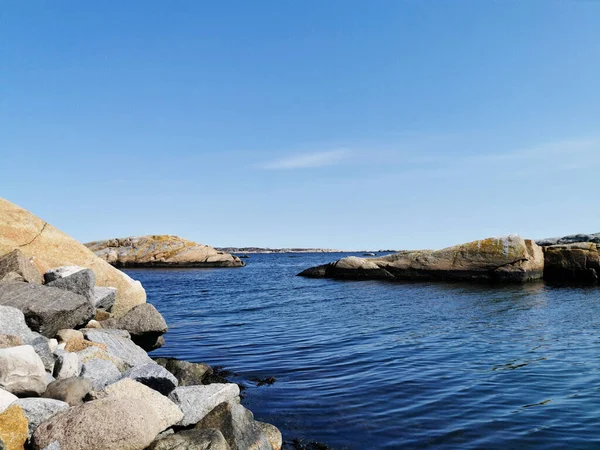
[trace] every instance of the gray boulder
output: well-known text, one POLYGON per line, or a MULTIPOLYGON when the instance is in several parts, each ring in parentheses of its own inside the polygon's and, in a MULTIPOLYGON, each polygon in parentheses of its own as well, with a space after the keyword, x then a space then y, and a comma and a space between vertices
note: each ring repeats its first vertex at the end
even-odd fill
POLYGON ((62 411, 40 425, 32 436, 31 445, 32 450, 40 450, 56 441, 66 450, 141 450, 150 445, 160 431, 162 425, 154 410, 148 402, 134 398, 117 398, 113 397, 93 401, 62 411))
POLYGON ((131 366, 121 359, 113 355, 111 355, 107 352, 96 346, 92 346, 78 352, 77 353, 82 364, 96 359, 100 359, 112 362, 118 369, 122 373, 129 369, 131 366))
POLYGON ((149 446, 147 450, 231 450, 222 433, 218 430, 214 429, 193 429, 179 432, 156 440, 149 446))
POLYGON ((210 385, 178 387, 169 394, 169 398, 183 411, 184 416, 177 425, 186 426, 198 423, 201 420, 220 403, 232 401, 236 400, 239 396, 239 387, 235 384, 215 384, 210 385))
POLYGON ((0 305, 0 333, 19 337, 23 343, 27 344, 36 338, 37 335, 33 333, 31 329, 27 326, 23 312, 19 309, 14 307, 0 305))
POLYGON ((178 381, 178 386, 191 386, 205 384, 210 384, 205 382, 209 374, 210 376, 213 372, 212 368, 208 365, 203 363, 195 363, 177 359, 175 358, 156 358, 153 360, 175 376, 178 381))
POLYGON ((41 423, 58 413, 69 408, 69 404, 58 400, 43 398, 24 398, 16 401, 15 404, 21 407, 28 421, 28 438, 30 438, 39 425, 41 423))
POLYGON ((82 377, 74 377, 66 379, 57 380, 49 384, 42 396, 44 398, 49 398, 62 401, 68 403, 70 406, 74 406, 82 404, 87 395, 92 391, 93 387, 91 381, 82 377))
POLYGON ((52 373, 54 368, 55 363, 54 356, 49 344, 49 339, 37 333, 34 333, 36 336, 30 343, 42 361, 46 370, 50 373, 52 373))
POLYGON ((104 389, 104 387, 117 381, 122 377, 121 373, 115 364, 110 361, 102 359, 92 359, 82 365, 81 376, 90 380, 94 390, 98 391, 104 389))
POLYGON ((43 283, 41 274, 31 262, 19 249, 16 249, 0 257, 0 282, 17 281, 22 281, 30 283, 39 284, 43 283))
POLYGON ((167 325, 163 317, 152 304, 145 303, 135 307, 119 318, 112 318, 101 322, 102 328, 114 328, 126 330, 130 333, 132 340, 138 345, 148 351, 161 347, 162 342, 158 340, 168 329, 167 325))
POLYGON ((56 379, 66 379, 79 376, 82 368, 82 364, 77 353, 65 351, 66 350, 58 350, 55 352, 56 358, 55 368, 53 374, 56 379))
POLYGON ((148 363, 152 361, 144 350, 136 345, 130 340, 117 335, 113 335, 96 330, 87 331, 86 336, 89 341, 105 344, 107 349, 107 353, 118 358, 119 358, 132 367, 148 363))
POLYGON ((24 314, 27 325, 33 330, 39 332, 45 336, 51 338, 55 336, 59 329, 74 328, 87 322, 94 316, 95 309, 86 298, 68 291, 56 288, 25 283, 0 284, 0 305, 11 306, 21 310, 24 314))
POLYGON ((252 413, 240 404, 235 402, 225 402, 220 404, 206 415, 195 427, 205 429, 219 429, 222 433, 226 440, 232 450, 244 450, 248 449, 259 450, 274 450, 261 428, 254 420, 252 413))
POLYGON ((96 282, 95 273, 91 270, 76 266, 65 266, 47 271, 44 275, 46 285, 62 289, 84 296, 88 301, 92 302, 95 298, 94 289, 96 282))
POLYGON ((41 394, 45 391, 47 386, 45 369, 42 361, 35 351, 33 347, 29 345, 0 349, 0 388, 19 396, 36 396, 41 394))
POLYGON ((159 392, 164 395, 168 395, 174 389, 178 386, 178 380, 167 370, 155 362, 151 362, 140 366, 133 367, 124 373, 124 377, 130 378, 159 392))
POLYGON ((111 311, 116 299, 117 292, 117 288, 107 287, 94 287, 94 294, 93 303, 95 307, 107 311, 111 311))

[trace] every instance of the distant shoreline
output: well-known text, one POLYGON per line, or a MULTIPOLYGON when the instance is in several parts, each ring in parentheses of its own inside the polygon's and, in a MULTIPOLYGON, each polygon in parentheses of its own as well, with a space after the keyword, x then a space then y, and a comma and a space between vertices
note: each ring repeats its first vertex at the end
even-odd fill
POLYGON ((265 253, 263 254, 274 253, 376 253, 374 254, 383 253, 397 252, 397 250, 345 250, 333 249, 311 248, 271 248, 249 247, 215 247, 217 251, 225 252, 233 254, 258 254, 265 253))

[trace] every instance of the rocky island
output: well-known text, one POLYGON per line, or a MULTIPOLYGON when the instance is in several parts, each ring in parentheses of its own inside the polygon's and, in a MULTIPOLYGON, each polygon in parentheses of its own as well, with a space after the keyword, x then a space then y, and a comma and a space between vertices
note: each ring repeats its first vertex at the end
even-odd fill
POLYGON ((99 257, 115 267, 126 268, 155 267, 189 267, 198 268, 221 267, 242 267, 246 264, 237 257, 225 252, 217 250, 210 246, 196 243, 177 236, 167 235, 151 235, 147 236, 120 238, 91 242, 84 245, 99 257))
POLYGON ((219 450, 279 450, 282 445, 282 435, 274 426, 254 420, 253 414, 241 404, 239 386, 213 373, 211 366, 169 358, 152 358, 146 353, 162 345, 168 326, 156 308, 146 302, 143 287, 71 238, 30 213, 0 198, 0 450, 112 450, 116 449, 139 450, 208 449, 219 450))

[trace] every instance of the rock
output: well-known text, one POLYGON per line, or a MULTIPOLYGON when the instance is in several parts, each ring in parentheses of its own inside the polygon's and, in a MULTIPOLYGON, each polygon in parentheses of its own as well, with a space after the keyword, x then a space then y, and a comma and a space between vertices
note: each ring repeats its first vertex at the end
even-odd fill
POLYGON ((600 277, 600 244, 588 242, 560 245, 553 245, 544 247, 545 264, 544 273, 544 280, 550 283, 557 284, 573 283, 590 284, 597 284, 600 277))
POLYGON ((0 388, 4 389, 18 396, 34 396, 42 394, 45 390, 47 385, 46 380, 46 374, 43 362, 37 354, 32 346, 28 345, 22 346, 0 349, 0 388))
POLYGON ((149 446, 147 450, 231 450, 222 433, 218 430, 214 429, 192 429, 179 432, 156 440, 149 446))
POLYGON ((49 347, 51 352, 54 352, 58 347, 58 341, 55 339, 53 338, 48 340, 48 347, 49 347))
POLYGON ((239 387, 235 384, 215 384, 210 385, 177 387, 169 394, 169 398, 183 411, 184 417, 177 425, 184 426, 198 423, 207 414, 218 405, 224 402, 233 401, 240 395, 239 387))
POLYGON ((558 238, 552 238, 544 239, 536 241, 537 245, 545 247, 545 246, 556 245, 570 244, 577 243, 591 243, 600 244, 600 233, 593 234, 578 234, 570 235, 558 238))
POLYGON ((176 377, 179 386, 191 386, 203 384, 208 384, 204 382, 207 374, 212 374, 213 370, 209 365, 201 363, 194 363, 176 359, 177 358, 155 358, 155 362, 165 368, 176 377))
POLYGON ((88 335, 89 332, 96 333, 104 333, 113 336, 117 336, 128 339, 131 339, 131 336, 128 331, 119 329, 102 329, 101 327, 96 329, 94 328, 84 328, 80 330, 84 335, 85 339, 89 340, 88 335))
POLYGON ((123 376, 132 379, 149 387, 159 392, 164 395, 167 395, 178 386, 178 380, 167 370, 155 362, 151 362, 140 366, 133 367, 123 374, 123 376))
POLYGON ((101 309, 97 309, 96 312, 95 318, 94 320, 99 323, 99 322, 107 320, 111 318, 112 318, 111 314, 101 309))
POLYGON ((92 303, 95 299, 95 291, 96 277, 92 270, 77 266, 62 266, 62 267, 51 269, 44 274, 45 283, 46 285, 70 291, 83 296, 92 303))
POLYGON ((106 311, 110 311, 112 308, 115 302, 117 294, 117 289, 109 287, 95 287, 94 292, 93 303, 96 308, 100 308, 106 311))
POLYGON ((151 236, 131 237, 92 242, 84 244, 99 257, 118 267, 242 267, 246 264, 237 257, 230 254, 218 251, 211 247, 186 240, 176 236, 162 235, 149 235, 151 236))
POLYGON ((59 442, 58 441, 54 441, 51 443, 43 449, 41 450, 61 450, 61 447, 59 442))
POLYGON ((68 329, 62 329, 57 332, 56 337, 57 338, 59 342, 67 342, 72 339, 76 339, 83 340, 84 336, 82 332, 78 330, 68 329))
POLYGON ((7 450, 23 450, 26 441, 28 436, 28 423, 22 409, 18 406, 13 404, 0 414, 0 442, 2 442, 7 450))
POLYGON ((93 346, 100 348, 105 351, 107 351, 107 348, 105 344, 90 341, 82 339, 71 339, 66 343, 65 350, 69 352, 77 352, 93 346))
POLYGON ((120 379, 122 375, 116 365, 110 361, 102 359, 93 359, 88 361, 82 365, 81 376, 90 380, 95 391, 99 391, 108 385, 114 383, 120 379))
POLYGON ((118 398, 114 397, 92 401, 59 413, 41 424, 33 434, 31 446, 33 450, 40 450, 57 440, 63 450, 143 450, 150 444, 161 430, 161 422, 154 409, 145 401, 133 398, 118 398))
POLYGON ((83 403, 85 398, 93 388, 91 381, 82 377, 73 377, 65 379, 57 380, 49 384, 47 389, 42 396, 44 398, 49 398, 62 401, 67 403, 71 406, 79 405, 83 403))
POLYGON ((53 416, 59 412, 68 409, 69 405, 66 403, 58 400, 42 398, 27 398, 23 399, 20 399, 14 403, 23 409, 24 414, 28 421, 28 438, 30 438, 33 433, 39 425, 39 424, 53 416))
POLYGON ((25 283, 0 284, 0 304, 17 308, 23 312, 27 324, 32 330, 37 331, 49 338, 54 337, 60 329, 76 327, 85 323, 94 316, 95 310, 89 301, 84 297, 62 289, 25 283))
POLYGON ((17 336, 4 334, 0 334, 0 349, 5 348, 13 347, 23 345, 23 343, 21 339, 17 336))
POLYGON ((144 350, 136 345, 130 340, 117 335, 113 335, 99 331, 92 331, 86 331, 86 336, 88 340, 106 345, 107 353, 120 359, 131 366, 142 365, 152 361, 144 350))
POLYGON ((179 407, 173 402, 163 395, 152 389, 142 384, 128 378, 125 378, 117 382, 106 387, 104 391, 109 397, 124 398, 133 398, 146 401, 154 411, 160 422, 160 431, 168 428, 176 424, 183 418, 183 414, 179 407))
POLYGON ((265 435, 269 443, 270 443, 274 450, 281 450, 283 443, 282 435, 279 429, 273 425, 264 422, 254 421, 259 427, 265 435))
POLYGON ((272 450, 272 447, 262 429, 254 420, 252 413, 240 404, 235 402, 223 402, 208 413, 194 428, 208 429, 212 428, 220 430, 228 444, 231 450, 272 450))
POLYGON ((120 318, 116 319, 109 319, 101 323, 103 328, 113 328, 127 330, 130 334, 133 341, 138 345, 148 351, 158 348, 157 343, 157 339, 168 330, 167 324, 162 316, 152 304, 146 303, 132 308, 129 312, 120 318))
POLYGON ((98 329, 102 328, 102 325, 97 321, 93 319, 91 320, 90 320, 86 326, 86 328, 93 329, 98 329))
POLYGON ((0 388, 0 413, 2 412, 15 401, 19 398, 15 396, 15 395, 5 390, 0 388))
POLYGON ((55 378, 60 380, 79 376, 82 368, 82 364, 77 353, 72 353, 65 350, 58 350, 56 353, 56 359, 54 371, 53 373, 55 378))
POLYGON ((50 384, 56 380, 53 376, 53 375, 47 372, 46 373, 46 381, 48 385, 50 384))
POLYGON ((100 359, 112 362, 119 370, 120 372, 124 372, 130 368, 130 365, 126 363, 121 359, 115 356, 111 355, 105 351, 97 347, 90 347, 77 353, 82 364, 84 364, 95 359, 100 359))
POLYGON ((543 276, 544 260, 542 249, 533 242, 514 235, 502 238, 491 238, 434 251, 430 250, 406 251, 371 259, 348 257, 327 265, 312 268, 300 273, 299 276, 345 279, 434 280, 456 280, 510 282, 523 282, 539 279, 543 276))
POLYGON ((21 250, 16 249, 0 256, 0 282, 5 281, 16 281, 18 279, 29 283, 42 284, 42 276, 40 272, 24 254, 21 250))
POLYGON ((25 316, 21 310, 13 307, 0 305, 0 333, 7 335, 17 336, 25 344, 29 343, 37 337, 27 325, 25 321, 25 316))
POLYGON ((83 245, 27 211, 3 199, 0 199, 0 254, 4 254, 19 248, 27 258, 33 258, 33 263, 41 273, 51 268, 68 265, 75 265, 91 269, 95 274, 98 286, 107 286, 117 288, 117 297, 112 312, 117 316, 122 315, 135 306, 145 302, 146 297, 145 292, 140 283, 131 279, 128 275, 116 269, 97 256, 83 245))
POLYGON ((49 339, 41 335, 34 333, 36 336, 30 343, 34 350, 38 355, 42 361, 47 372, 52 373, 54 368, 55 363, 54 356, 49 344, 49 339))

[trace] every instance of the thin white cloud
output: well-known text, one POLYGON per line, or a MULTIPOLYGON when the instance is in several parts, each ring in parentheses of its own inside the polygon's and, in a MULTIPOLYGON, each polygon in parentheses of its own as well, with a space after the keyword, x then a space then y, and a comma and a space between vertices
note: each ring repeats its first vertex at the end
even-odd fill
POLYGON ((318 168, 337 164, 348 158, 351 151, 344 149, 300 154, 272 161, 262 165, 262 168, 268 170, 290 170, 297 169, 318 168))

